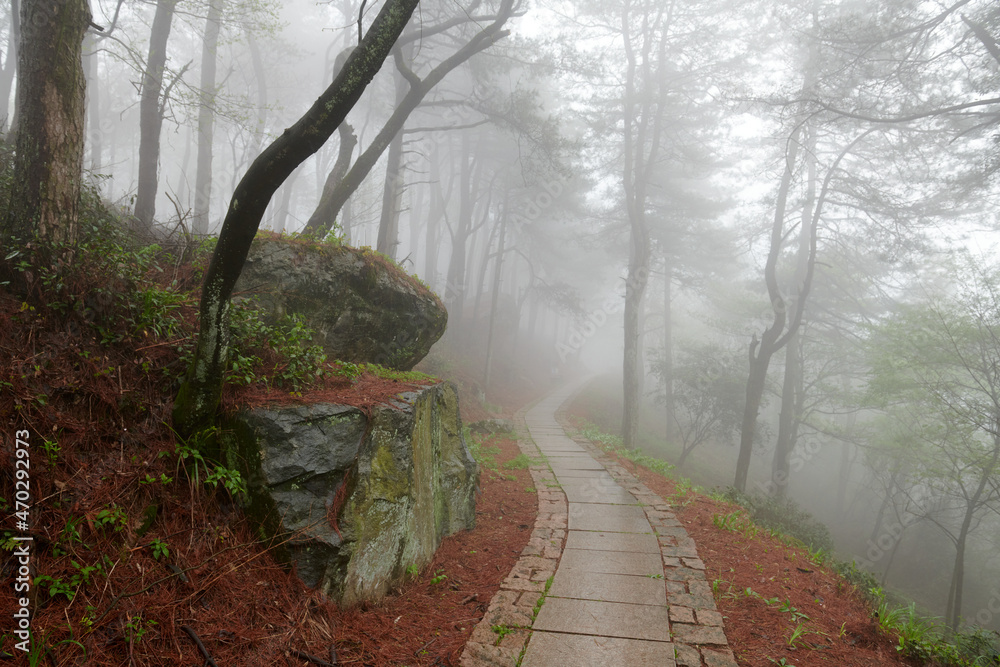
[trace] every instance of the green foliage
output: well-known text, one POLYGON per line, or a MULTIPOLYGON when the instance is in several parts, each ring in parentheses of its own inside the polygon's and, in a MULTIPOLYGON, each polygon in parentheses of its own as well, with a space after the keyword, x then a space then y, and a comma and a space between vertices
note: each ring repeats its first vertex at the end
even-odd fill
POLYGON ((487 470, 495 472, 499 470, 499 465, 496 458, 500 453, 500 449, 496 445, 492 444, 492 440, 497 436, 493 435, 482 435, 471 432, 468 426, 463 426, 463 432, 466 443, 471 455, 481 468, 487 470))
POLYGON ((372 374, 379 378, 414 384, 430 384, 439 381, 433 376, 417 371, 404 371, 387 368, 377 364, 371 363, 364 363, 357 365, 361 372, 372 374))
POLYGON ((834 546, 828 528, 789 499, 763 495, 742 493, 734 489, 729 489, 726 494, 726 499, 747 509, 754 523, 766 529, 790 536, 812 550, 832 551, 834 546))
POLYGON ((169 547, 167 543, 155 537, 150 544, 150 546, 154 559, 159 560, 169 558, 169 547))
POLYGON ((876 598, 872 595, 872 591, 878 588, 878 581, 873 574, 865 570, 859 569, 854 561, 848 563, 834 560, 830 564, 831 568, 848 583, 854 586, 857 592, 862 595, 870 606, 874 606, 877 602, 876 598))
POLYGON ((673 396, 678 430, 684 449, 691 449, 710 439, 728 443, 740 429, 745 399, 747 368, 747 357, 744 350, 731 351, 712 343, 683 343, 679 346, 677 358, 668 367, 662 358, 653 360, 651 371, 661 379, 657 384, 657 400, 663 402, 663 376, 669 372, 673 380, 673 396))
POLYGON ((47 590, 50 598, 64 596, 68 601, 72 602, 81 587, 90 584, 94 575, 106 575, 104 569, 100 564, 92 565, 82 565, 75 560, 70 560, 75 572, 66 579, 43 575, 35 576, 34 584, 47 590))
POLYGON ((637 450, 625 448, 621 437, 601 431, 596 425, 588 422, 582 426, 580 434, 606 451, 619 455, 634 463, 645 467, 665 477, 671 477, 671 472, 675 466, 663 460, 648 456, 637 450))
MULTIPOLYGON (((138 338, 153 336, 164 338, 187 338, 180 308, 191 300, 188 294, 180 290, 175 282, 164 288, 154 279, 165 270, 160 264, 173 259, 160 246, 154 245, 136 247, 129 234, 128 225, 106 206, 95 188, 88 185, 83 188, 79 225, 81 239, 71 248, 73 261, 48 265, 32 261, 32 257, 17 250, 8 255, 13 267, 31 278, 41 290, 47 306, 56 312, 93 327, 101 344, 107 345, 120 342, 129 337, 138 338)), ((52 251, 60 254, 63 249, 58 247, 52 251)))
MULTIPOLYGON (((192 481, 197 488, 201 483, 204 474, 204 484, 209 484, 216 488, 221 484, 233 498, 244 498, 247 492, 246 486, 239 471, 219 464, 211 464, 201 452, 208 449, 206 443, 216 437, 215 429, 211 429, 197 435, 187 442, 179 440, 175 447, 175 454, 178 458, 178 467, 183 463, 190 479, 193 474, 192 481)), ((161 452, 160 456, 169 455, 165 452, 161 452)))
POLYGON ((146 633, 158 624, 155 620, 149 619, 143 619, 142 614, 140 613, 129 618, 125 625, 125 635, 128 642, 131 643, 140 642, 146 633))
POLYGON ((748 538, 752 538, 756 536, 758 531, 757 527, 743 511, 735 511, 725 515, 714 514, 713 519, 713 523, 718 528, 732 532, 737 532, 742 534, 748 538))
POLYGON ((544 464, 544 458, 534 459, 523 453, 521 453, 503 464, 503 467, 507 469, 527 469, 533 466, 538 466, 544 464))
POLYGON ((58 442, 46 440, 41 447, 46 456, 47 462, 50 467, 55 467, 58 462, 59 456, 61 452, 61 448, 58 442))
POLYGON ((158 482, 164 485, 172 483, 173 478, 169 476, 162 472, 159 478, 155 478, 148 474, 146 475, 145 479, 139 481, 140 485, 145 485, 152 484, 158 482))
POLYGON ((103 528, 111 528, 116 532, 120 532, 127 524, 127 518, 123 509, 113 503, 110 507, 104 508, 98 511, 94 518, 94 523, 103 528))
POLYGON ((311 344, 314 334, 305 324, 305 319, 301 314, 294 313, 283 316, 273 325, 267 323, 262 311, 252 300, 243 300, 232 303, 230 325, 231 339, 230 354, 226 381, 248 386, 259 382, 269 385, 272 381, 276 386, 298 392, 319 380, 326 372, 326 355, 321 346, 311 344), (270 363, 265 363, 266 356, 270 363))
POLYGON ((937 619, 920 616, 916 611, 914 603, 898 607, 889 602, 885 593, 880 587, 874 587, 868 591, 873 602, 873 615, 880 632, 897 639, 897 651, 904 656, 915 658, 925 662, 956 667, 985 667, 1000 663, 1000 643, 996 634, 980 629, 950 636, 945 626, 937 619))

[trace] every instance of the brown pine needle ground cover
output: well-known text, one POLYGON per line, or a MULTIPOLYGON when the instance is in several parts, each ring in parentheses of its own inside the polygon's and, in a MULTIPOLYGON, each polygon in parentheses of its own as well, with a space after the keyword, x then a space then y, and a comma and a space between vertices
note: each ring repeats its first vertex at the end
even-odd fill
POLYGON ((516 442, 508 438, 490 438, 489 445, 500 450, 495 456, 499 470, 482 469, 481 492, 477 498, 476 529, 446 538, 431 564, 415 580, 376 605, 366 605, 336 614, 339 658, 343 664, 359 664, 369 666, 430 665, 457 666, 465 643, 526 544, 533 526, 537 507, 537 499, 528 470, 504 468, 503 464, 520 454, 516 442))
MULTIPOLYGON (((272 546, 258 542, 257 533, 222 487, 215 488, 194 481, 194 468, 182 462, 177 442, 168 425, 185 341, 193 338, 194 301, 182 295, 163 331, 134 326, 128 304, 110 295, 131 293, 135 284, 92 282, 94 272, 73 276, 59 295, 41 294, 34 307, 0 290, 0 423, 4 432, 0 448, 0 579, 0 644, 0 656, 14 665, 203 665, 208 654, 220 665, 304 665, 308 656, 331 662, 331 649, 341 653, 340 664, 456 664, 465 639, 527 540, 536 509, 526 470, 502 470, 500 476, 484 473, 475 531, 447 538, 432 565, 390 599, 366 609, 340 610, 303 586, 290 570, 274 562, 272 546), (13 498, 16 493, 14 432, 30 430, 31 552, 32 657, 14 648, 18 638, 11 633, 18 562, 8 538, 16 534, 13 498)), ((368 373, 353 381, 336 375, 336 363, 321 384, 295 396, 261 383, 227 387, 223 407, 316 400, 338 401, 367 410, 419 385, 368 373)), ((497 458, 503 462, 517 454, 515 442, 500 440, 497 458)))
POLYGON ((879 633, 868 608, 853 586, 827 567, 811 561, 807 551, 789 545, 748 521, 744 508, 699 494, 649 469, 618 456, 619 461, 653 491, 668 501, 696 545, 724 621, 727 638, 741 667, 772 667, 777 664, 798 667, 870 667, 915 666, 923 663, 899 657, 894 640, 879 633))

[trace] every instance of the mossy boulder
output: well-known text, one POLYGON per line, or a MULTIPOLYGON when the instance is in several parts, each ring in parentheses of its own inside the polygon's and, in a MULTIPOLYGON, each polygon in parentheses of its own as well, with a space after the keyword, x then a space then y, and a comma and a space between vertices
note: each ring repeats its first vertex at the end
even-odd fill
POLYGON ((400 370, 410 370, 424 357, 446 329, 447 313, 440 299, 416 279, 408 275, 387 258, 369 249, 313 243, 292 239, 260 235, 254 240, 235 292, 239 298, 254 295, 262 307, 276 318, 289 313, 300 313, 315 332, 315 343, 323 346, 330 358, 358 363, 369 362, 400 370))
POLYGON ((464 441, 456 388, 450 383, 442 383, 407 393, 366 413, 354 407, 329 404, 243 410, 228 424, 226 453, 232 465, 238 465, 249 480, 249 514, 259 522, 262 539, 284 543, 278 553, 292 563, 301 579, 343 605, 380 598, 406 578, 409 566, 420 568, 429 563, 443 536, 474 527, 479 470, 464 441))

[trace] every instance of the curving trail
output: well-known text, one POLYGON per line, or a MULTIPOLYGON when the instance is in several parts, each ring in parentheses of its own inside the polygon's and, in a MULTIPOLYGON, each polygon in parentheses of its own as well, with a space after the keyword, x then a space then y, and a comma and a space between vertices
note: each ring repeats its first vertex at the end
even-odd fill
POLYGON ((539 463, 530 470, 539 496, 538 515, 531 540, 471 637, 461 660, 464 667, 520 664, 525 667, 578 666, 736 667, 696 546, 675 517, 668 504, 588 440, 570 438, 556 419, 556 412, 577 392, 580 382, 556 390, 517 418, 521 450, 539 463), (551 577, 551 586, 539 609, 538 603, 551 577))

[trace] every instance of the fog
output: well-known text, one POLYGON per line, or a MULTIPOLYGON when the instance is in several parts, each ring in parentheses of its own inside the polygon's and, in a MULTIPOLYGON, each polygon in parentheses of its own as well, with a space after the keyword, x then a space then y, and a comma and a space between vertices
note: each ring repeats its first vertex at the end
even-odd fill
MULTIPOLYGON (((376 247, 433 288, 449 308, 449 326, 440 347, 484 364, 479 386, 486 399, 500 385, 537 391, 555 378, 594 376, 589 390, 607 409, 593 420, 634 446, 671 460, 697 484, 791 497, 832 529, 838 553, 949 622, 1000 629, 1000 288, 997 168, 1000 164, 1000 7, 986 0, 938 3, 828 1, 745 3, 715 1, 451 2, 421 2, 401 41, 338 132, 277 190, 260 229, 376 247)), ((217 233, 238 182, 260 151, 300 117, 328 85, 383 3, 243 0, 91 1, 94 25, 84 45, 89 100, 85 165, 88 185, 142 222, 151 237, 175 239, 217 233), (173 7, 160 82, 151 43, 157 13, 173 7), (142 94, 151 90, 160 131, 144 129, 142 94), (218 15, 218 45, 205 48, 212 8, 218 15), (143 163, 156 175, 143 182, 143 163)), ((0 88, 11 125, 15 106, 11 10, 6 3, 0 88)))

